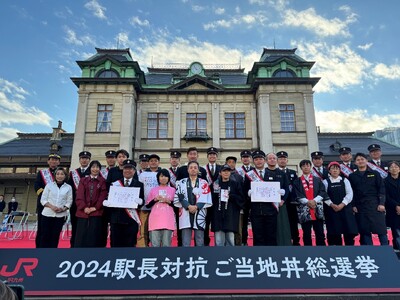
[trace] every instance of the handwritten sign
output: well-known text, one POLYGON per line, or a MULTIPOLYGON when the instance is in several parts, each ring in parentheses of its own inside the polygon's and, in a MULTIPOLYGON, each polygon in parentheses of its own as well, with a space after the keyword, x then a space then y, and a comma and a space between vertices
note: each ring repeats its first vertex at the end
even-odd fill
POLYGON ((108 207, 123 208, 137 208, 138 206, 137 200, 139 197, 140 188, 129 187, 111 186, 110 185, 110 189, 107 204, 108 207))
POLYGON ((156 174, 157 176, 157 172, 144 172, 139 175, 139 181, 143 183, 144 187, 144 194, 146 200, 151 190, 159 185, 157 179, 156 174))
POLYGON ((278 182, 268 181, 270 182, 251 182, 251 201, 254 202, 280 202, 281 198, 279 191, 280 189, 280 183, 278 182))

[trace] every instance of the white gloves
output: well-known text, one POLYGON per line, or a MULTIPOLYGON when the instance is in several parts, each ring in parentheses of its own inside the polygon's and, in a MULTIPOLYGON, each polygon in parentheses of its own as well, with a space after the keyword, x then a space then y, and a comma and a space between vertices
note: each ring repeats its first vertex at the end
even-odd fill
POLYGON ((280 195, 283 196, 285 195, 286 191, 284 189, 280 189, 279 192, 280 195))
POLYGON ((252 194, 251 188, 248 192, 248 196, 251 197, 251 192, 252 194))

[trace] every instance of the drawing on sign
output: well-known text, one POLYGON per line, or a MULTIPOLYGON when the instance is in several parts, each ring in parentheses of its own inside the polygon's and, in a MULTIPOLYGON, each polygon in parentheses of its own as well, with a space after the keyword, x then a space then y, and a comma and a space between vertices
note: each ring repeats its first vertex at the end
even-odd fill
POLYGON ((140 188, 129 187, 111 186, 110 189, 108 199, 103 205, 110 207, 121 208, 137 208, 141 201, 139 201, 139 196, 140 188))
POLYGON ((251 182, 251 201, 254 202, 280 202, 281 198, 279 191, 280 189, 280 183, 278 182, 274 182, 270 181, 272 182, 251 182))

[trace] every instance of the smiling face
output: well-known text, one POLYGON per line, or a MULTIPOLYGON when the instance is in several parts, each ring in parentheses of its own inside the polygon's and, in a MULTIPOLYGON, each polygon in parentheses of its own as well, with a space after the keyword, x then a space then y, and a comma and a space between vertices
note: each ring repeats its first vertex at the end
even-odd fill
POLYGON ((65 180, 66 176, 64 171, 62 170, 58 170, 56 173, 56 182, 59 183, 63 183, 65 180))

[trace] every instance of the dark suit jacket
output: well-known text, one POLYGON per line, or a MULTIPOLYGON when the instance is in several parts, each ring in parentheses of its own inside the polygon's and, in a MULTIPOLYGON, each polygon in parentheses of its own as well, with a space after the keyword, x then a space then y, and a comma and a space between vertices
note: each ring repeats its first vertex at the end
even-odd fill
MULTIPOLYGON (((189 176, 187 166, 188 165, 184 165, 178 168, 176 173, 177 181, 182 179, 190 177, 189 176)), ((201 165, 199 170, 201 174, 199 177, 205 180, 207 180, 207 175, 206 171, 201 165)))

